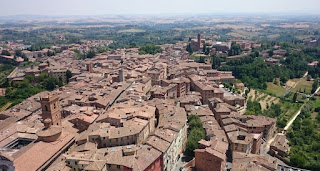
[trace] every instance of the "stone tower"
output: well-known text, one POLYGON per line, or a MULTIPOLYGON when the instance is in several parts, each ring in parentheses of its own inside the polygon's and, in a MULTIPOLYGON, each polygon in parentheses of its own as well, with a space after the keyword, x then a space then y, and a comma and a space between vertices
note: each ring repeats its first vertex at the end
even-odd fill
POLYGON ((124 82, 125 80, 123 68, 121 68, 119 72, 119 82, 124 82))
POLYGON ((93 65, 90 61, 90 63, 87 63, 87 71, 90 71, 88 72, 93 73, 93 65))
POLYGON ((42 111, 42 120, 46 128, 48 128, 52 126, 53 125, 61 126, 61 114, 59 102, 59 96, 57 95, 52 94, 48 94, 48 96, 44 97, 43 96, 40 100, 42 111))

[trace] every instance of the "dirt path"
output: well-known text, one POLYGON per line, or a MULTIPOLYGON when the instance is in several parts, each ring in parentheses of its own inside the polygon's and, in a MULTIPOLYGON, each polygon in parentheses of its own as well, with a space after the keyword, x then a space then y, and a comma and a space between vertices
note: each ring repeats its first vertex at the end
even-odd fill
POLYGON ((255 100, 255 90, 251 89, 249 93, 248 92, 248 97, 252 97, 251 100, 255 100))
POLYGON ((304 77, 302 77, 296 82, 294 82, 290 80, 287 81, 286 86, 289 87, 289 90, 294 89, 303 78, 307 77, 308 73, 308 71, 302 76, 304 77))
MULTIPOLYGON (((294 116, 287 124, 284 129, 283 133, 287 133, 286 132, 290 127, 301 112, 301 111, 304 106, 308 101, 308 99, 300 108, 296 114, 294 116)), ((319 91, 320 87, 318 87, 316 91, 311 95, 311 97, 316 93, 319 91)))

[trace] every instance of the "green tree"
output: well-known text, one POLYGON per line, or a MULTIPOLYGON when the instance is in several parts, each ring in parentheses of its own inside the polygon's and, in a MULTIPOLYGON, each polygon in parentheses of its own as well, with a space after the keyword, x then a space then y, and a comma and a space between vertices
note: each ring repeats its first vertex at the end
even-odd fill
POLYGON ((189 155, 194 156, 194 150, 198 148, 198 141, 200 141, 200 140, 205 138, 205 133, 203 129, 204 128, 195 128, 191 130, 189 135, 187 139, 186 147, 186 151, 189 155))
POLYGON ((20 50, 15 50, 15 55, 19 57, 23 56, 22 55, 22 51, 20 50))
POLYGON ((96 56, 96 54, 94 50, 89 50, 87 54, 87 58, 94 58, 92 57, 96 56))
POLYGON ((215 53, 213 56, 212 54, 212 69, 216 69, 217 67, 217 57, 215 53))
POLYGON ((151 54, 153 55, 157 53, 161 53, 162 52, 162 48, 159 46, 157 46, 153 44, 148 44, 140 48, 139 49, 139 54, 151 54))
POLYGON ((296 91, 293 97, 293 100, 291 100, 295 103, 297 100, 298 93, 296 91))
POLYGON ((34 80, 36 78, 32 75, 28 75, 24 77, 26 78, 24 79, 28 80, 29 83, 32 83, 34 80))
POLYGON ((303 167, 305 165, 306 161, 305 157, 303 156, 305 155, 299 154, 295 154, 291 156, 290 155, 290 160, 291 164, 295 165, 293 166, 303 167))
POLYGON ((29 60, 25 54, 23 52, 21 56, 24 60, 25 61, 27 61, 25 62, 29 61, 29 60))
POLYGON ((260 55, 258 51, 255 52, 255 57, 259 57, 260 55))
POLYGON ((190 53, 188 54, 192 54, 193 52, 192 47, 191 49, 191 45, 190 42, 187 46, 186 50, 190 53))
POLYGON ((287 120, 279 119, 278 119, 276 123, 277 127, 282 128, 284 128, 285 127, 287 122, 285 121, 287 120))
POLYGON ((69 83, 69 80, 72 76, 72 72, 69 70, 67 70, 66 73, 67 83, 69 83))
POLYGON ((203 125, 199 117, 200 116, 194 115, 190 115, 188 119, 189 123, 189 129, 191 130, 195 128, 203 128, 203 125))
POLYGON ((43 73, 40 74, 38 78, 40 82, 41 82, 48 78, 49 77, 48 74, 43 72, 43 73))
POLYGON ((269 57, 272 57, 274 53, 273 54, 273 49, 269 50, 268 53, 269 57))
POLYGON ((50 91, 54 90, 56 87, 57 82, 58 84, 58 80, 56 78, 50 77, 49 78, 45 80, 43 84, 44 84, 45 89, 49 90, 50 91))
POLYGON ((1 55, 10 56, 11 55, 8 50, 2 50, 2 51, 1 55))
POLYGON ((200 56, 199 59, 199 63, 205 63, 205 58, 202 56, 200 56))
POLYGON ((240 55, 241 54, 241 50, 240 45, 235 42, 232 42, 231 47, 228 53, 229 56, 240 55))
POLYGON ((307 81, 310 81, 312 77, 310 76, 312 75, 308 75, 307 77, 307 81))
POLYGON ((189 155, 194 156, 194 150, 198 148, 198 141, 205 138, 205 132, 203 128, 203 125, 201 121, 199 116, 195 115, 191 114, 193 115, 189 115, 188 119, 189 129, 189 135, 187 139, 186 147, 186 151, 189 155))
POLYGON ((319 80, 317 79, 315 79, 313 84, 312 87, 311 93, 315 93, 316 89, 317 91, 319 80))

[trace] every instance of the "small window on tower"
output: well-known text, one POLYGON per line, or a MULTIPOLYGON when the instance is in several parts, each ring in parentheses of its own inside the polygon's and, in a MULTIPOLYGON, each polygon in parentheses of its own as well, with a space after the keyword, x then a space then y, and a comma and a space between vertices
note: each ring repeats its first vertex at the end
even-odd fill
POLYGON ((48 108, 45 104, 45 111, 48 111, 48 108))
POLYGON ((56 104, 54 102, 54 110, 56 108, 56 104))

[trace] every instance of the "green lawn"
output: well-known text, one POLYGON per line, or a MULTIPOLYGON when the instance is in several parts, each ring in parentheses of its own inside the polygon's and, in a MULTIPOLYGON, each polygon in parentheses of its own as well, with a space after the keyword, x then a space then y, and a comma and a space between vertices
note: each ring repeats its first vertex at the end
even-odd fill
POLYGON ((267 85, 267 90, 264 91, 267 93, 272 94, 277 96, 280 97, 287 92, 287 90, 280 86, 274 84, 270 82, 268 82, 267 85))
POLYGON ((300 90, 300 88, 303 92, 305 88, 306 89, 306 93, 309 94, 311 94, 311 92, 313 81, 307 81, 306 78, 302 78, 302 79, 298 81, 297 85, 292 89, 292 92, 295 92, 300 90))
POLYGON ((320 98, 317 98, 316 102, 315 100, 314 108, 320 107, 320 98))
POLYGON ((283 118, 287 120, 288 121, 294 116, 300 107, 301 107, 302 103, 297 103, 283 102, 282 105, 282 110, 285 111, 280 118, 283 118))

